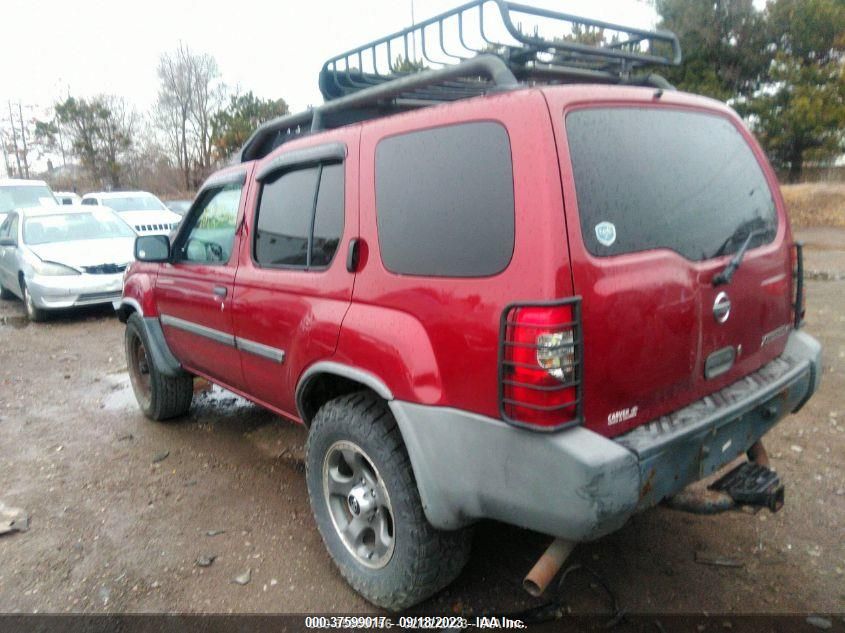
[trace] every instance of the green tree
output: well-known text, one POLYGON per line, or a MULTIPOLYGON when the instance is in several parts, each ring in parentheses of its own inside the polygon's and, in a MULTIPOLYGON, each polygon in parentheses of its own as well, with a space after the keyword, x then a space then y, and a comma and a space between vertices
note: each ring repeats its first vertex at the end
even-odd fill
POLYGON ((754 7, 754 0, 653 0, 660 19, 658 27, 676 32, 681 44, 685 62, 679 67, 664 70, 667 79, 683 90, 716 98, 725 101, 738 95, 752 93, 759 87, 765 76, 770 56, 767 52, 764 14, 754 7))
POLYGON ((132 149, 137 117, 121 98, 105 95, 101 95, 90 99, 70 97, 54 106, 55 116, 52 121, 36 123, 36 134, 47 146, 55 146, 62 137, 70 141, 70 152, 78 158, 81 164, 93 179, 115 188, 119 187, 132 149))
POLYGON ((270 99, 262 100, 249 91, 248 93, 232 96, 228 105, 214 114, 211 119, 211 140, 220 158, 227 158, 239 150, 257 127, 266 121, 289 113, 289 109, 284 99, 270 99))
POLYGON ((767 7, 767 30, 769 49, 773 55, 766 86, 736 106, 745 115, 776 166, 788 170, 790 183, 800 180, 806 161, 826 161, 842 153, 845 148, 845 21, 845 0, 773 0, 767 7))

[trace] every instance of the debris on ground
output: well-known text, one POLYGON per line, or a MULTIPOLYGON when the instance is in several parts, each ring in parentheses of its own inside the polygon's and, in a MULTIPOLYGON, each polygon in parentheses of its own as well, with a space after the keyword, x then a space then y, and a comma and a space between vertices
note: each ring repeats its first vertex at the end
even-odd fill
POLYGON ((153 458, 152 463, 158 463, 164 460, 168 457, 170 453, 169 450, 165 450, 156 454, 153 458))
POLYGON ((216 555, 199 555, 196 560, 196 564, 200 567, 209 567, 216 559, 216 555))
POLYGON ((26 532, 29 528, 29 524, 30 518, 23 509, 6 506, 1 500, 0 503, 0 535, 9 534, 19 532, 26 532))
POLYGON ((696 551, 694 561, 700 564, 722 567, 736 568, 740 568, 744 566, 743 562, 738 560, 711 554, 704 552, 696 551))
POLYGON ((251 568, 248 568, 245 572, 238 576, 233 579, 233 582, 241 585, 245 585, 249 583, 251 579, 251 568))
POLYGON ((225 530, 221 529, 213 529, 215 530, 210 530, 206 532, 206 536, 211 537, 217 536, 225 533, 225 530))
POLYGON ((810 616, 806 618, 806 622, 812 626, 822 630, 829 630, 832 626, 832 621, 827 618, 819 616, 810 616))

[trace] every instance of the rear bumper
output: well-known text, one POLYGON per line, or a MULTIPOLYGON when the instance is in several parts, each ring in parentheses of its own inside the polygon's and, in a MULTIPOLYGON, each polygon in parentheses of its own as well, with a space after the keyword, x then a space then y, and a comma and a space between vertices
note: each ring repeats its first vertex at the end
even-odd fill
POLYGON ((423 406, 395 400, 389 403, 402 432, 414 470, 427 518, 436 528, 454 529, 487 517, 574 541, 594 540, 621 527, 633 513, 653 505, 741 455, 783 417, 799 409, 818 388, 821 372, 821 349, 817 341, 803 332, 792 332, 783 356, 725 389, 672 414, 611 440, 579 426, 554 434, 541 434, 510 426, 501 421, 454 409, 423 406))

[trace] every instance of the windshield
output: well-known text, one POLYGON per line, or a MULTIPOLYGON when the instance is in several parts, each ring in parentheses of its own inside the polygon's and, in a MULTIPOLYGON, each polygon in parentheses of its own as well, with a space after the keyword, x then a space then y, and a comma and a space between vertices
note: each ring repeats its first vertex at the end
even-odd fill
POLYGON ((127 224, 110 212, 106 211, 94 211, 89 213, 49 214, 26 218, 24 224, 23 239, 25 244, 34 245, 83 240, 88 240, 114 238, 131 238, 136 235, 127 224))
POLYGON ((141 210, 145 211, 160 210, 166 210, 166 206, 153 196, 128 196, 126 197, 103 198, 102 204, 118 212, 137 211, 141 210))
POLYGON ((672 249, 689 260, 698 261, 735 253, 753 230, 757 232, 749 244, 751 248, 773 241, 777 227, 777 217, 774 202, 765 177, 751 149, 735 126, 723 116, 654 108, 598 108, 574 111, 566 117, 566 127, 584 242, 590 253, 599 257, 661 248, 672 249))
POLYGON ((56 205, 58 204, 49 187, 43 185, 25 186, 12 185, 0 187, 0 213, 7 213, 16 208, 30 208, 34 207, 56 205))

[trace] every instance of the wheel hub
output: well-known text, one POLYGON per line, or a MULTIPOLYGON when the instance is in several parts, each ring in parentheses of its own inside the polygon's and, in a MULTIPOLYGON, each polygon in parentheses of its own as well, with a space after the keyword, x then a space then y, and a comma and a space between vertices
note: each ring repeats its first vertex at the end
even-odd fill
POLYGON ((376 492, 364 484, 360 484, 352 489, 347 499, 349 509, 353 516, 358 516, 362 515, 366 517, 377 507, 374 500, 376 492))

